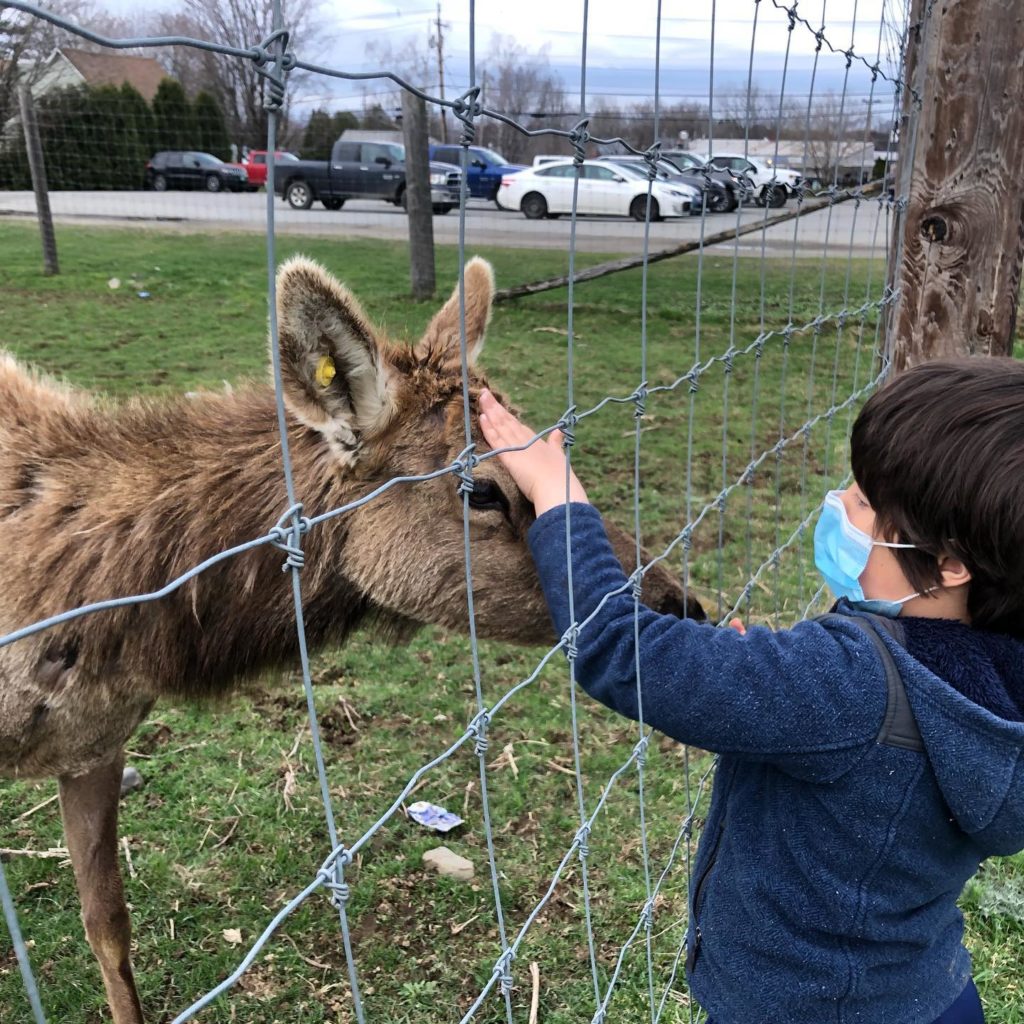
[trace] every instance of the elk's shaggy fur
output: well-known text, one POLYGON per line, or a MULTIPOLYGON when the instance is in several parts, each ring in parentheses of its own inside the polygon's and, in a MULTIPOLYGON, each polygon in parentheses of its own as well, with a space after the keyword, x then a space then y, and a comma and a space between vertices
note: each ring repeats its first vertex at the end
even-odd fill
MULTIPOLYGON (((0 635, 86 602, 156 590, 206 557, 266 533, 284 511, 284 486, 273 389, 254 385, 225 394, 114 405, 52 382, 0 354, 0 635)), ((255 672, 293 661, 297 648, 291 593, 281 572, 283 553, 267 544, 214 566, 162 601, 93 614, 0 648, 0 776, 56 776, 88 937, 98 956, 115 1024, 136 1024, 143 1019, 129 965, 129 926, 116 859, 117 798, 124 744, 157 700, 221 695, 255 672)), ((296 491, 308 516, 348 503, 396 475, 423 475, 451 463, 465 445, 462 413, 458 291, 439 311, 416 347, 398 346, 378 336, 352 295, 318 265, 299 257, 282 267, 277 278, 281 357, 296 491)), ((463 555, 462 499, 451 475, 427 482, 398 485, 359 509, 318 526, 305 537, 304 601, 306 630, 312 647, 339 642, 369 618, 388 636, 402 635, 427 622, 462 631, 468 628, 463 555)), ((472 498, 474 602, 479 635, 521 643, 550 642, 549 622, 524 538, 533 513, 496 460, 487 460, 474 475, 486 483, 472 498)), ((486 381, 475 364, 490 315, 493 281, 489 265, 476 259, 465 268, 466 316, 473 401, 486 381)), ((647 603, 681 613, 681 590, 668 573, 657 569, 645 579, 647 603)), ((615 543, 626 560, 632 556, 632 539, 616 534, 615 543)))

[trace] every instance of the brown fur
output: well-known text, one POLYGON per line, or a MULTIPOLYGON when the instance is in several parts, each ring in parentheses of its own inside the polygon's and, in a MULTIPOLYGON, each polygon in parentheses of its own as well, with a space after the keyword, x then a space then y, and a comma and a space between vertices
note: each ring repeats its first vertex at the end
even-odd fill
MULTIPOLYGON (((113 405, 50 382, 0 355, 0 635, 83 603, 155 590, 211 555, 266 533, 286 507, 273 389, 254 385, 231 393, 113 405)), ((294 662, 297 647, 291 593, 280 550, 266 545, 219 564, 160 601, 92 614, 0 649, 0 775, 59 776, 71 849, 108 850, 103 871, 75 862, 90 941, 98 955, 116 1024, 140 1021, 127 955, 128 925, 111 845, 116 843, 116 773, 124 743, 157 700, 224 694, 254 672, 294 662)), ((457 291, 440 311, 415 349, 380 339, 353 297, 315 263, 295 258, 278 272, 278 305, 282 366, 296 492, 308 517, 348 503, 395 476, 421 475, 449 465, 464 447, 457 291), (316 372, 326 357, 337 370, 327 387, 316 372)), ((352 629, 370 619, 387 635, 398 637, 427 622, 462 631, 468 630, 463 554, 462 500, 453 476, 395 486, 369 504, 314 528, 305 539, 306 565, 302 577, 306 629, 311 647, 341 642, 352 629)), ((472 512, 474 602, 479 635, 519 643, 550 642, 550 624, 524 539, 533 513, 497 460, 487 460, 474 474, 497 482, 508 506, 472 512)), ((474 365, 490 315, 493 282, 489 265, 475 259, 466 268, 466 315, 473 401, 486 380, 474 365)), ((645 599, 666 609, 680 610, 680 589, 668 572, 650 572, 645 599)), ((627 559, 633 555, 630 537, 615 535, 616 546, 627 559)))

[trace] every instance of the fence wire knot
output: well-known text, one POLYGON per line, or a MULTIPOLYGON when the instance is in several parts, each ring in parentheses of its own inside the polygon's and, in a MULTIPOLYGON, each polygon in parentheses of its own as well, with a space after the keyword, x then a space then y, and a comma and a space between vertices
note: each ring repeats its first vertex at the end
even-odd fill
POLYGON ((331 904, 339 909, 346 904, 350 897, 350 888, 347 882, 340 882, 332 880, 325 881, 325 888, 331 891, 330 900, 331 904))
POLYGON ((585 823, 577 830, 576 839, 578 846, 578 856, 581 861, 585 861, 590 852, 589 847, 590 825, 585 823))
POLYGON ((500 989, 503 995, 508 995, 511 991, 513 983, 511 971, 511 964, 515 956, 514 950, 508 949, 502 955, 496 963, 492 973, 500 979, 499 983, 500 989))
POLYGON ((652 929, 654 920, 654 901, 652 897, 646 901, 642 909, 640 916, 641 921, 644 928, 648 932, 652 929))
POLYGON ((475 453, 475 444, 470 444, 459 454, 452 467, 454 473, 460 482, 458 489, 459 494, 473 493, 474 488, 474 480, 472 474, 473 469, 479 464, 479 458, 475 453))
POLYGON ((475 139, 475 118, 482 113, 482 106, 478 99, 481 91, 481 86, 473 86, 452 102, 452 114, 464 125, 460 139, 460 145, 469 146, 473 144, 475 139))
POLYGON ((285 552, 287 557, 282 566, 282 571, 304 568, 304 552, 300 544, 302 537, 310 531, 311 527, 310 519, 302 515, 303 507, 302 503, 296 503, 284 512, 275 525, 269 532, 272 545, 285 552), (288 522, 297 517, 297 522, 288 522))
POLYGON ((293 53, 286 52, 289 40, 289 32, 285 29, 278 29, 255 47, 254 61, 257 75, 266 81, 269 97, 263 103, 263 109, 269 112, 281 111, 284 103, 287 75, 296 65, 297 59, 293 53), (270 52, 275 43, 280 43, 280 48, 274 53, 270 52))
POLYGON ((640 600, 642 595, 643 578, 644 574, 642 568, 638 568, 630 575, 629 580, 631 584, 631 593, 636 600, 640 600))
POLYGON ((564 647, 567 660, 571 662, 575 661, 578 655, 578 642, 579 628, 578 624, 574 623, 565 631, 560 641, 564 647))
POLYGON ((638 768, 642 769, 646 764, 646 754, 649 742, 649 736, 645 736, 635 744, 634 751, 638 768))
POLYGON ((586 157, 586 147, 591 138, 588 128, 589 124, 589 118, 582 118, 571 130, 569 134, 569 141, 574 150, 574 162, 577 166, 581 164, 586 157))
POLYGON ((577 407, 573 404, 560 419, 556 425, 562 434, 562 446, 564 450, 571 447, 576 443, 576 436, 575 429, 578 419, 576 412, 577 407))
POLYGON ((630 396, 635 406, 634 413, 635 418, 639 420, 645 415, 646 409, 646 400, 649 394, 646 381, 641 383, 631 396, 630 396))
POLYGON ((470 724, 470 730, 475 734, 476 738, 474 748, 475 754, 479 757, 485 756, 489 745, 487 730, 491 720, 489 712, 485 709, 478 713, 470 724))
POLYGON ((644 160, 647 165, 647 171, 648 179, 652 181, 657 178, 658 170, 657 164, 661 157, 661 144, 659 140, 651 146, 642 154, 644 160))

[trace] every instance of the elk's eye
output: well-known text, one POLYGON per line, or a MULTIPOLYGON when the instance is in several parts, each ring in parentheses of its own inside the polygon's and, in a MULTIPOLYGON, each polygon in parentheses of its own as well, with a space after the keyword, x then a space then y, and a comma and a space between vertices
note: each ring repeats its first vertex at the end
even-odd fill
POLYGON ((497 509, 507 516, 510 510, 508 501, 501 489, 494 481, 486 478, 479 478, 474 481, 474 486, 468 497, 469 506, 479 510, 486 510, 497 509))

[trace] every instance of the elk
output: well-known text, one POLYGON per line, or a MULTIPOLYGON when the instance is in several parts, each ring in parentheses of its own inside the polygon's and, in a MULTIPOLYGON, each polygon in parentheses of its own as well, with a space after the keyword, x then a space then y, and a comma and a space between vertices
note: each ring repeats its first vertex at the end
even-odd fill
MULTIPOLYGON (((86 602, 158 589, 210 555, 267 533, 284 509, 281 449, 273 389, 256 383, 225 393, 113 404, 28 371, 8 356, 0 358, 0 636, 86 602)), ((130 924, 117 862, 117 815, 124 745, 158 699, 178 701, 223 695, 257 672, 293 663, 298 649, 290 593, 281 572, 282 554, 266 544, 213 566, 161 601, 109 610, 76 619, 0 647, 0 777, 55 777, 88 942, 98 960, 114 1024, 139 1024, 143 1018, 129 960, 130 924)), ((395 476, 425 475, 451 464, 465 447, 457 289, 413 347, 380 336, 348 290, 317 264, 298 256, 281 267, 276 279, 281 365, 296 493, 308 516, 347 504, 395 476)), ((303 584, 306 630, 311 647, 340 644, 357 625, 372 622, 386 638, 402 637, 424 624, 468 631, 463 539, 463 499, 453 474, 396 486, 361 507, 319 525, 306 536, 303 584)), ((477 465, 470 497, 475 613, 479 635, 520 644, 551 642, 549 620, 524 538, 533 513, 496 458, 477 465)), ((464 269, 465 306, 472 403, 487 382, 476 362, 491 314, 493 275, 488 263, 474 258, 464 269)), ((682 588, 659 563, 644 578, 646 604, 682 615, 682 588)), ((615 546, 627 567, 634 557, 632 537, 613 530, 615 546)), ((473 412, 473 437, 484 446, 473 412)), ((704 617, 692 599, 689 614, 704 617)))

